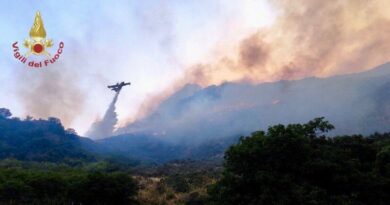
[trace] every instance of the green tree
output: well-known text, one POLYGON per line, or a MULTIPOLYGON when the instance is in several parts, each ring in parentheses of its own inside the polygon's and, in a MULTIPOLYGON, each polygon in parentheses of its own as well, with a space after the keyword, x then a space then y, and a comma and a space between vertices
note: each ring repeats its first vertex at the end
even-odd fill
POLYGON ((7 162, 0 164, 0 204, 85 204, 104 205, 102 204, 125 205, 136 204, 135 197, 138 187, 136 183, 128 173, 120 172, 113 173, 101 172, 93 172, 83 169, 57 165, 48 165, 44 163, 28 164, 19 164, 7 162))
POLYGON ((4 108, 0 108, 0 118, 8 118, 12 116, 12 114, 9 109, 4 108))
POLYGON ((76 183, 73 191, 72 198, 76 201, 80 202, 87 205, 89 204, 93 205, 97 204, 106 205, 116 204, 114 205, 136 204, 134 197, 138 191, 137 185, 131 177, 123 173, 119 173, 105 174, 97 172, 99 173, 91 173, 84 179, 77 184, 76 183))
POLYGON ((388 192, 390 185, 389 178, 386 174, 389 161, 387 149, 382 148, 386 143, 377 143, 384 140, 377 137, 347 136, 328 138, 323 135, 335 127, 320 117, 305 124, 279 125, 270 127, 267 132, 260 131, 253 133, 251 137, 242 137, 238 144, 231 146, 225 154, 225 168, 222 179, 208 189, 211 197, 211 204, 237 205, 288 204, 387 204, 390 199, 388 192))

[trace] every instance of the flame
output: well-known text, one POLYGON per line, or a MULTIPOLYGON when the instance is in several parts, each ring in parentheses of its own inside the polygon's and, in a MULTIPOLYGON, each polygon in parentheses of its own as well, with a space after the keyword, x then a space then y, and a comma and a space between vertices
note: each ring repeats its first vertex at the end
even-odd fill
POLYGON ((44 26, 43 21, 42 19, 39 11, 37 11, 35 17, 34 23, 31 29, 29 34, 31 38, 37 38, 35 37, 41 38, 45 38, 46 36, 46 32, 44 26))

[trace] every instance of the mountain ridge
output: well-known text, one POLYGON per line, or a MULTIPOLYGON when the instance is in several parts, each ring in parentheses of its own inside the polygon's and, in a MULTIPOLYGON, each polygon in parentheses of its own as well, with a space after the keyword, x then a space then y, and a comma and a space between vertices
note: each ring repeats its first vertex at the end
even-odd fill
POLYGON ((150 160, 160 159, 164 161, 180 158, 205 159, 211 159, 221 160, 225 149, 237 141, 240 136, 246 136, 255 130, 265 130, 272 124, 286 124, 306 122, 314 118, 323 116, 337 128, 327 135, 332 136, 336 135, 359 134, 368 135, 378 132, 390 132, 390 62, 376 68, 366 72, 320 78, 309 77, 301 80, 287 81, 281 81, 254 85, 249 83, 225 83, 218 86, 214 85, 203 88, 195 84, 187 85, 164 101, 151 115, 119 131, 117 135, 97 142, 111 151, 119 150, 125 155, 143 157, 150 160))
MULTIPOLYGON (((387 63, 365 72, 334 76, 326 78, 316 78, 312 77, 299 80, 257 84, 253 85, 248 83, 225 83, 218 86, 213 85, 200 89, 195 85, 190 86, 197 87, 184 97, 177 97, 175 94, 168 98, 151 114, 147 117, 118 130, 117 134, 134 133, 132 134, 143 133, 153 133, 160 136, 169 135, 168 133, 158 132, 158 130, 169 130, 171 124, 175 124, 179 125, 193 120, 197 117, 201 118, 198 113, 204 111, 208 112, 212 111, 217 114, 220 112, 230 113, 244 111, 251 108, 258 113, 258 115, 264 114, 264 110, 268 109, 273 105, 281 105, 279 109, 273 109, 279 116, 283 110, 283 105, 288 104, 289 100, 296 104, 300 103, 304 104, 306 100, 306 93, 309 99, 320 105, 327 106, 327 109, 318 109, 324 112, 317 112, 310 107, 304 106, 315 114, 303 119, 299 117, 297 112, 286 112, 285 115, 293 118, 300 118, 296 120, 284 120, 280 121, 272 120, 259 127, 252 126, 251 130, 255 130, 258 128, 264 129, 271 124, 280 123, 304 122, 314 117, 322 116, 334 118, 324 111, 338 109, 342 106, 348 107, 346 103, 358 103, 365 97, 356 93, 365 91, 369 98, 376 98, 368 95, 383 86, 384 96, 388 93, 387 89, 390 76, 390 63, 387 63), (327 102, 328 104, 317 102, 311 97, 321 98, 329 101, 329 99, 314 92, 321 92, 326 90, 328 95, 333 95, 334 99, 340 99, 346 101, 351 101, 338 106, 336 103, 327 102), (346 99, 346 94, 350 96, 352 100, 346 99), (234 100, 234 95, 239 96, 234 100), (165 124, 161 127, 157 124, 165 124)), ((188 84, 176 93, 186 92, 188 84)), ((364 135, 375 130, 363 130, 364 135)), ((304 113, 306 112, 296 105, 294 107, 304 113)), ((370 109, 365 105, 360 105, 362 109, 370 109)), ((352 133, 345 131, 345 134, 352 134, 352 133)), ((338 134, 343 134, 341 129, 338 134)), ((206 113, 203 117, 207 117, 206 113)))

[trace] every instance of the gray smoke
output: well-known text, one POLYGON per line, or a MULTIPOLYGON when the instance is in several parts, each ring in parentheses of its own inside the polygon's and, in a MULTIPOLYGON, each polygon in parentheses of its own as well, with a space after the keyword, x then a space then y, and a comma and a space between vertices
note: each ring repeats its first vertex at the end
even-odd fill
POLYGON ((247 135, 256 130, 265 130, 269 126, 277 124, 303 123, 317 117, 324 117, 336 126, 336 130, 330 135, 339 134, 371 134, 375 132, 388 132, 390 121, 390 62, 368 72, 323 78, 308 78, 296 81, 283 81, 272 83, 254 84, 244 83, 225 83, 221 85, 202 88, 195 84, 189 84, 162 102, 156 110, 149 116, 117 130, 115 134, 129 134, 143 136, 152 136, 175 143, 185 143, 193 145, 215 139, 223 140, 231 136, 247 135))
POLYGON ((116 93, 105 114, 103 118, 93 123, 90 128, 86 134, 86 136, 95 139, 102 139, 108 137, 112 135, 118 120, 117 118, 117 114, 115 110, 116 109, 115 105, 117 101, 120 92, 121 91, 117 92, 116 93))

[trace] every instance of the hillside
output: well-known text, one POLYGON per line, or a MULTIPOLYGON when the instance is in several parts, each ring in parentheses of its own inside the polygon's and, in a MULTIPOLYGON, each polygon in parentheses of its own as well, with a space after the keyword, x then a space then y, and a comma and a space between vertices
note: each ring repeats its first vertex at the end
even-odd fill
POLYGON ((232 144, 238 141, 239 136, 228 137, 223 140, 210 140, 201 144, 192 145, 186 144, 173 144, 162 139, 151 136, 143 135, 122 135, 95 141, 99 146, 99 151, 103 154, 118 155, 126 157, 160 164, 171 160, 180 159, 207 160, 211 160, 218 164, 222 160, 224 151, 232 144))
POLYGON ((34 161, 68 162, 77 161, 94 161, 96 158, 82 147, 89 147, 93 146, 93 141, 86 138, 81 138, 72 130, 65 130, 59 119, 54 118, 50 118, 47 120, 37 119, 39 120, 29 119, 22 120, 18 118, 11 118, 11 113, 7 109, 1 108, 0 111, 0 158, 14 158, 19 160, 34 161))
POLYGON ((255 85, 242 83, 227 83, 217 86, 202 88, 197 85, 191 84, 187 85, 160 104, 158 108, 147 117, 117 131, 116 136, 101 140, 95 141, 80 137, 72 130, 65 130, 58 119, 52 118, 45 120, 11 118, 9 111, 5 109, 0 110, 0 158, 15 158, 21 160, 48 161, 63 161, 94 160, 96 155, 90 153, 98 153, 103 156, 109 155, 160 163, 176 159, 216 160, 221 162, 225 149, 236 142, 240 136, 247 135, 256 130, 263 130, 273 124, 280 124, 301 123, 322 115, 335 125, 336 129, 327 135, 360 134, 369 135, 375 132, 388 132, 390 128, 390 63, 363 73, 353 74, 320 79, 316 78, 309 78, 297 81, 285 81, 259 84, 255 85))
POLYGON ((390 62, 366 72, 325 78, 310 78, 294 81, 281 81, 273 83, 254 84, 242 83, 227 83, 217 86, 202 88, 196 85, 187 85, 160 104, 158 108, 147 117, 118 130, 118 134, 130 133, 156 136, 173 142, 182 141, 192 143, 197 143, 212 138, 222 138, 234 135, 241 135, 248 134, 257 129, 265 129, 269 126, 276 123, 288 124, 305 122, 315 117, 324 116, 336 126, 337 130, 333 134, 370 134, 374 132, 384 132, 389 131, 390 117, 390 62))
POLYGON ((217 86, 210 86, 205 88, 192 84, 187 85, 161 103, 159 107, 147 117, 118 130, 117 135, 98 142, 109 150, 156 161, 162 161, 179 158, 183 159, 188 158, 200 159, 209 158, 217 158, 221 159, 223 151, 230 145, 236 142, 239 136, 247 135, 256 130, 264 129, 273 124, 280 124, 301 123, 320 116, 324 117, 335 125, 336 129, 327 135, 362 134, 367 135, 377 132, 390 132, 390 62, 366 72, 323 78, 310 78, 294 81, 283 81, 272 83, 254 84, 240 83, 227 83, 217 86))

